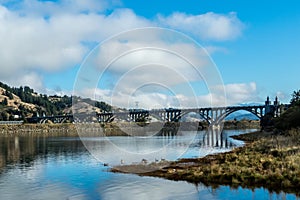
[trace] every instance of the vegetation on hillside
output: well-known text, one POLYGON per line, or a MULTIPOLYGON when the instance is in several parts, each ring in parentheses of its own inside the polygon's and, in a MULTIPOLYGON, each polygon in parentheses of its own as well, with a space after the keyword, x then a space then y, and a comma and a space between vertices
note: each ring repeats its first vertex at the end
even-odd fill
POLYGON ((300 127, 300 90, 296 91, 294 91, 292 95, 291 102, 290 100, 291 105, 279 118, 275 119, 275 127, 280 130, 283 131, 288 130, 295 129, 300 127))
MULTIPOLYGON (((4 83, 0 82, 0 88, 5 89, 0 94, 5 97, 0 102, 0 121, 15 120, 17 115, 17 120, 26 120, 26 117, 36 116, 37 114, 41 115, 42 114, 47 116, 58 115, 70 114, 71 109, 67 109, 72 107, 72 96, 68 96, 66 95, 62 96, 52 95, 54 96, 49 96, 45 94, 39 94, 29 87, 27 86, 16 88, 18 87, 11 87, 4 83)), ((110 111, 112 107, 104 102, 100 102, 94 101, 90 99, 82 99, 78 97, 76 99, 80 99, 88 104, 100 109, 102 111, 110 111)))

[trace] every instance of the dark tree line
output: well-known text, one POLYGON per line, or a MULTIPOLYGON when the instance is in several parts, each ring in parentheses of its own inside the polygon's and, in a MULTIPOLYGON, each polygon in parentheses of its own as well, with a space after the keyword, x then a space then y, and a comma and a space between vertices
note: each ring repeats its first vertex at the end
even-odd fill
POLYGON ((98 100, 95 104, 95 107, 97 107, 106 112, 110 112, 112 110, 112 106, 106 103, 101 101, 102 102, 98 102, 98 100))

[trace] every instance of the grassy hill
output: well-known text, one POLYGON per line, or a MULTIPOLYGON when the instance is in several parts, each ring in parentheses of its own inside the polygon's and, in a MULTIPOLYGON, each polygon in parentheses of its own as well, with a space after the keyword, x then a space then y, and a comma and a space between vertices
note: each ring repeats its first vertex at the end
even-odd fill
POLYGON ((81 105, 97 112, 107 111, 111 111, 111 106, 103 102, 94 101, 90 99, 85 99, 78 97, 66 96, 49 96, 45 94, 39 94, 29 87, 27 86, 17 88, 15 87, 11 87, 4 83, 0 82, 0 121, 15 120, 26 120, 27 117, 30 117, 43 114, 49 116, 53 115, 57 115, 72 114, 72 100, 76 99, 76 102, 80 102, 81 105))

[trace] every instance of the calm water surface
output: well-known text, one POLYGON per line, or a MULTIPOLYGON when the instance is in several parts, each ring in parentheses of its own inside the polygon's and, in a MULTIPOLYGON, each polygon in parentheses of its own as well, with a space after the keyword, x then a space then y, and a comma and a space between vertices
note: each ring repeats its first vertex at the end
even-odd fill
MULTIPOLYGON (((296 199, 295 195, 280 193, 282 194, 271 193, 262 188, 256 189, 255 191, 240 188, 234 189, 224 186, 214 189, 210 187, 206 187, 200 184, 196 186, 183 181, 179 182, 165 180, 160 178, 144 177, 128 174, 117 174, 108 172, 108 168, 92 156, 86 149, 79 138, 49 137, 39 137, 28 136, 24 137, 0 137, 0 200, 31 199, 90 199, 117 200, 121 199, 130 200, 138 200, 142 199, 161 200, 182 199, 186 200, 201 199, 229 199, 233 200, 238 199, 296 199)), ((234 146, 242 145, 242 142, 229 139, 224 141, 217 147, 211 147, 201 140, 201 133, 189 147, 186 152, 182 157, 196 157, 218 152, 231 150, 234 146)), ((140 150, 152 148, 166 141, 165 137, 160 137, 149 140, 142 140, 143 146, 136 146, 140 150)), ((123 137, 115 137, 110 139, 119 144, 128 145, 133 148, 129 141, 133 138, 123 137)), ((226 131, 227 135, 234 135, 250 131, 248 130, 226 131)), ((185 144, 186 138, 180 136, 171 139, 176 139, 185 148, 185 144)), ((97 140, 97 138, 86 138, 86 140, 97 140)))

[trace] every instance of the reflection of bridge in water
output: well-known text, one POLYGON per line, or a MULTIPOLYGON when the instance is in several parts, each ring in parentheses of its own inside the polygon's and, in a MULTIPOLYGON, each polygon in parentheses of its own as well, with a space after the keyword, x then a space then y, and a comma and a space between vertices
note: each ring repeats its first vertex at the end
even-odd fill
POLYGON ((227 135, 226 131, 222 131, 217 129, 213 130, 214 129, 209 129, 205 131, 205 132, 201 137, 199 140, 199 146, 204 147, 206 146, 211 147, 225 148, 229 148, 237 146, 237 145, 232 138, 231 138, 227 135))
MULTIPOLYGON (((210 147, 225 148, 229 148, 237 146, 237 144, 234 139, 230 138, 227 134, 226 130, 224 131, 223 131, 219 128, 215 127, 213 128, 209 128, 205 130, 199 131, 195 131, 195 139, 197 142, 193 145, 196 145, 200 147, 210 147)), ((158 135, 163 136, 161 137, 172 138, 178 136, 185 135, 181 131, 177 132, 177 130, 163 130, 165 131, 160 131, 158 135)))
MULTIPOLYGON (((225 130, 221 131, 220 129, 215 128, 214 130, 212 129, 208 129, 200 131, 196 131, 194 132, 194 136, 193 143, 189 146, 196 147, 204 147, 202 148, 209 147, 223 149, 233 148, 234 147, 239 146, 243 144, 243 142, 241 141, 236 140, 230 137, 233 131, 240 131, 238 130, 225 130), (228 132, 231 133, 229 136, 228 132)), ((185 131, 180 131, 176 133, 175 131, 166 131, 162 134, 160 134, 161 137, 172 140, 176 138, 177 137, 185 137, 185 131)), ((187 136, 188 135, 192 134, 189 132, 187 132, 187 136)))

